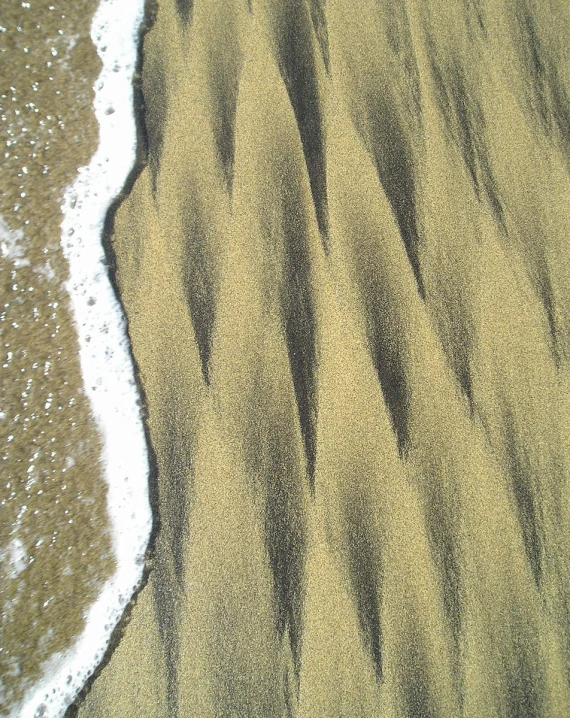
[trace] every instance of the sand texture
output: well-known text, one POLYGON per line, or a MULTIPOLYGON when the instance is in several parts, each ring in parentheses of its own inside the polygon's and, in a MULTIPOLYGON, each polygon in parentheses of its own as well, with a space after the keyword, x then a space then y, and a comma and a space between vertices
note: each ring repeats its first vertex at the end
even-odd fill
POLYGON ((81 718, 529 718, 570 716, 570 463, 570 4, 562 0, 157 0, 142 47, 141 124, 147 158, 113 219, 110 247, 147 409, 147 421, 156 467, 153 489, 157 521, 148 577, 116 647, 74 713, 81 718))

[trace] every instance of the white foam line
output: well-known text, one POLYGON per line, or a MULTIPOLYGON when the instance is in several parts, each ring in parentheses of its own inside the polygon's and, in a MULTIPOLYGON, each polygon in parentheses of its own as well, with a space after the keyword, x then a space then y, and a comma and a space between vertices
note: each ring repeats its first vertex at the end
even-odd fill
POLYGON ((67 191, 63 201, 62 247, 69 264, 70 278, 67 284, 79 336, 79 353, 85 388, 102 435, 104 448, 103 462, 108 490, 108 505, 113 534, 117 568, 115 575, 106 583, 96 602, 88 611, 85 630, 71 649, 50 659, 44 667, 44 679, 31 690, 19 714, 21 718, 54 718, 62 716, 102 659, 112 632, 132 594, 141 581, 152 521, 148 495, 148 457, 124 317, 109 280, 102 243, 103 224, 109 205, 121 190, 135 160, 136 132, 133 110, 132 78, 136 66, 138 33, 144 14, 144 0, 102 0, 93 20, 91 35, 104 65, 97 82, 94 106, 100 129, 99 146, 89 165, 80 169, 77 179, 67 191))

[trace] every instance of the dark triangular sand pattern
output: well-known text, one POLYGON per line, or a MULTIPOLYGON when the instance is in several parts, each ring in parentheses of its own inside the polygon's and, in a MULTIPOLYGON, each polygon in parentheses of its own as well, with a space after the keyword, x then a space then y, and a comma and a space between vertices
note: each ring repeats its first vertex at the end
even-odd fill
POLYGON ((116 215, 113 237, 118 284, 148 406, 148 427, 157 462, 159 532, 146 588, 140 593, 118 646, 78 709, 80 718, 251 717, 529 718, 570 716, 570 554, 568 480, 570 452, 570 180, 569 176, 570 6, 561 0, 405 0, 290 0, 160 0, 143 48, 143 90, 150 158, 116 215))

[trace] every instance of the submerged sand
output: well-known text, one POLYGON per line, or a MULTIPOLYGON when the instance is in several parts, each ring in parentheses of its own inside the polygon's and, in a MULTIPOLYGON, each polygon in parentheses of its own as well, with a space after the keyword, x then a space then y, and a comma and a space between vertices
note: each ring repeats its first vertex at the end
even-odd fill
POLYGON ((157 465, 155 513, 159 523, 147 585, 139 594, 120 641, 76 710, 81 718, 321 717, 360 716, 475 718, 570 715, 570 551, 568 481, 570 450, 570 181, 570 7, 565 0, 357 0, 159 0, 142 49, 142 125, 149 157, 114 218, 111 249, 148 411, 148 427, 157 465))
POLYGON ((96 5, 92 0, 71 3, 58 0, 6 1, 0 12, 0 136, 2 140, 2 191, 0 195, 0 269, 2 305, 0 320, 2 363, 0 378, 0 445, 2 449, 0 501, 0 715, 11 715, 26 693, 43 674, 42 663, 68 648, 84 628, 85 610, 93 603, 114 568, 107 512, 107 488, 102 478, 100 438, 84 390, 78 355, 77 333, 64 283, 69 271, 60 246, 63 194, 81 165, 87 164, 98 143, 98 129, 93 110, 93 86, 101 66, 88 32, 96 5))

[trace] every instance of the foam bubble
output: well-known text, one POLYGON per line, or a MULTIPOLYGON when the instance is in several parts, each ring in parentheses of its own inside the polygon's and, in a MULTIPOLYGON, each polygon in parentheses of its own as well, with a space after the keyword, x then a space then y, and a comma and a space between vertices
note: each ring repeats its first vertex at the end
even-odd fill
POLYGON ((24 233, 22 229, 12 230, 9 228, 2 216, 0 216, 0 256, 11 259, 15 267, 29 266, 30 262, 25 257, 25 252, 26 248, 24 238, 24 233))
MULTIPOLYGON (((43 666, 43 680, 28 693, 24 705, 14 714, 26 718, 55 718, 63 714, 102 659, 111 635, 133 591, 140 584, 152 521, 148 495, 148 457, 124 316, 109 281, 101 239, 105 216, 111 202, 120 191, 135 160, 136 132, 133 110, 132 76, 136 66, 138 33, 144 12, 144 0, 102 0, 93 20, 91 35, 103 63, 103 68, 95 88, 95 111, 100 127, 99 146, 89 165, 80 169, 77 179, 67 191, 63 203, 62 246, 69 264, 70 278, 67 285, 79 337, 80 359, 85 389, 103 438, 104 463, 117 569, 86 616, 85 630, 70 650, 53 656, 43 666)), ((18 248, 19 236, 11 235, 0 225, 2 251, 22 261, 18 248)))

